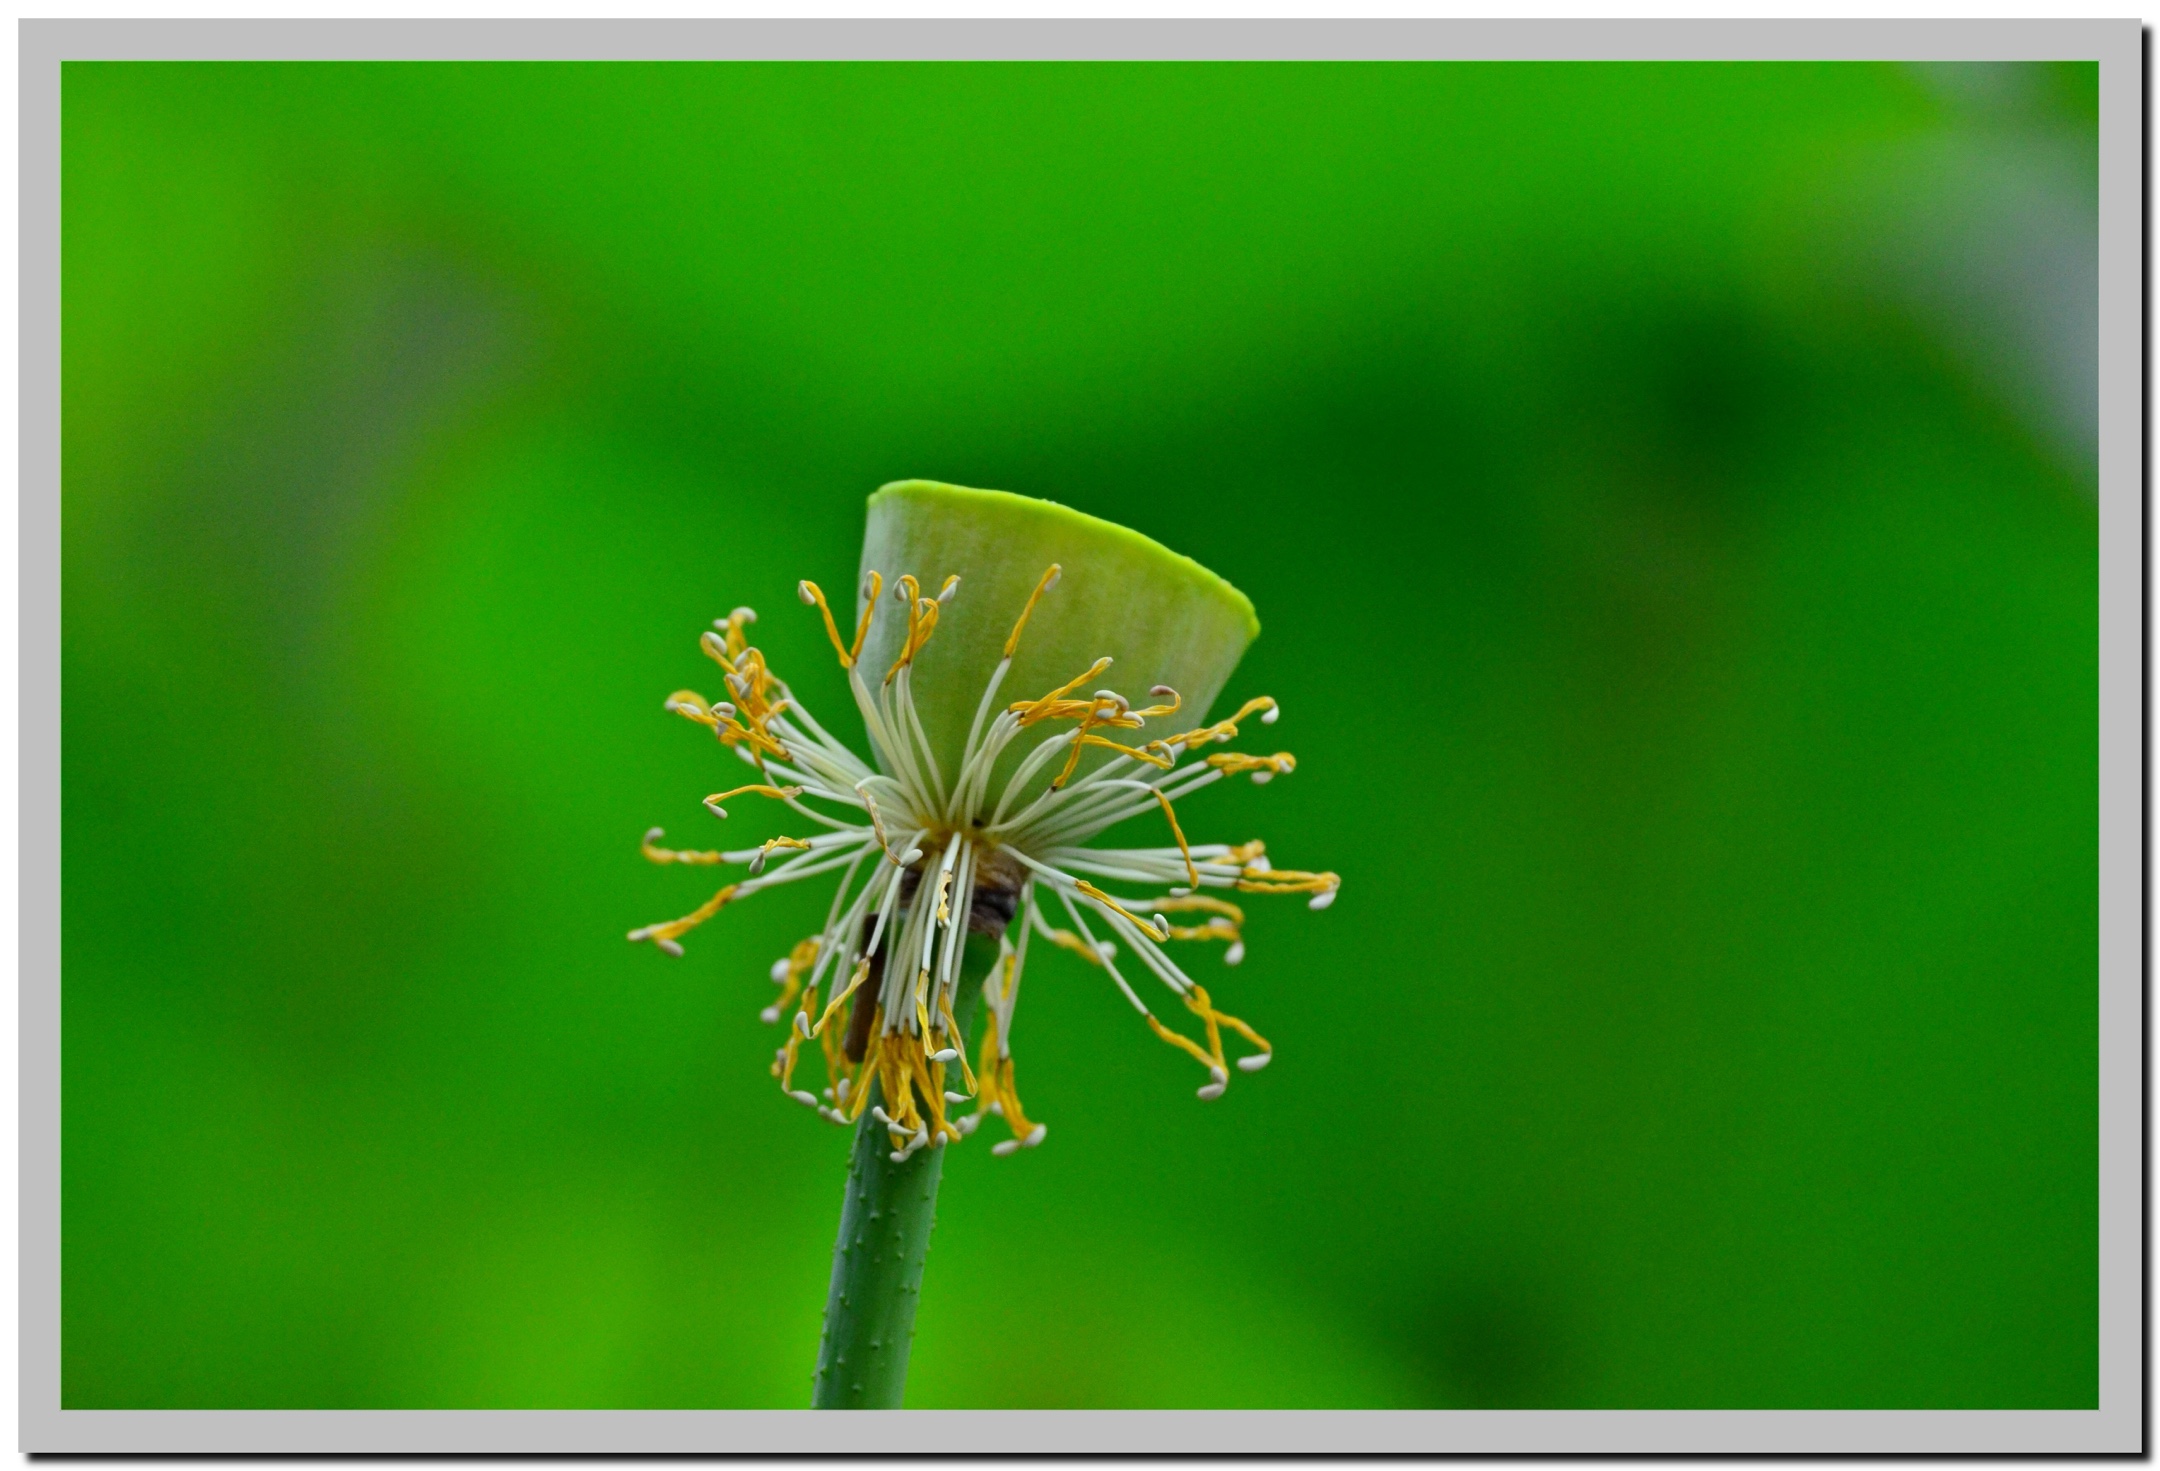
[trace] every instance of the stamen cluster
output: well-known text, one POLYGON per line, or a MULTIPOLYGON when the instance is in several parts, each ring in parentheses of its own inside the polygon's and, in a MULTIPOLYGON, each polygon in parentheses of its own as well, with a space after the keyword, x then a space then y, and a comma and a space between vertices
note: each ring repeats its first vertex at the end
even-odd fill
POLYGON ((712 730, 760 779, 704 799, 721 819, 728 800, 752 795, 779 802, 817 830, 733 851, 668 850, 654 827, 641 848, 655 864, 742 865, 748 872, 688 914, 628 934, 678 956, 683 935, 755 891, 830 873, 840 877, 823 927, 771 967, 780 995, 761 1015, 770 1024, 793 1012, 772 1069, 787 1094, 836 1124, 853 1124, 866 1109, 887 1129, 895 1159, 969 1136, 986 1115, 1001 1116, 1011 1133, 994 1155, 1041 1143, 1047 1127, 1025 1115, 1015 1085, 1009 1035, 1030 945, 1039 937, 1104 970, 1157 1035, 1207 1068, 1201 1099, 1220 1098, 1230 1080, 1225 1031, 1247 1044, 1235 1066, 1255 1072, 1271 1060, 1272 1046, 1243 1021, 1222 1011, 1164 948, 1171 942, 1223 942, 1226 965, 1243 960, 1242 909, 1206 891, 1308 895, 1309 908, 1326 909, 1341 884, 1336 873, 1273 869, 1259 840, 1233 846, 1188 844, 1173 803, 1229 776, 1248 773, 1257 784, 1295 769, 1293 756, 1198 751, 1234 740, 1250 716, 1272 725, 1280 712, 1272 698, 1249 699, 1231 718, 1133 745, 1110 738, 1178 713, 1178 693, 1158 684, 1143 708, 1110 689, 1076 693, 1109 669, 1107 656, 1040 698, 997 704, 1029 619, 1061 575, 1052 564, 1027 600, 986 683, 956 772, 941 771, 914 703, 910 672, 959 586, 954 576, 932 597, 909 575, 892 589, 908 621, 897 659, 872 687, 859 662, 884 587, 878 572, 866 575, 864 614, 846 641, 816 583, 800 583, 802 601, 819 609, 866 728, 876 765, 863 761, 815 721, 745 636, 756 613, 739 607, 702 637, 703 650, 722 667, 729 699, 711 703, 691 689, 671 694, 665 707, 712 730), (954 1013, 968 931, 996 938, 999 958, 982 986, 987 1017, 972 1067, 954 1013), (1151 1012, 1119 967, 1120 942, 1200 1020, 1205 1043, 1168 1026, 1151 1012), (1175 846, 1116 849, 1083 846, 1112 825, 1159 809, 1175 846), (1049 722, 1071 724, 1033 746, 1001 780, 999 760, 1022 734, 1049 722), (799 1052, 816 1042, 827 1081, 820 1093, 796 1084, 799 1052), (1154 895, 1111 894, 1100 883, 1161 889, 1154 895), (1088 750, 1108 751, 1109 759, 1082 772, 1088 750), (1044 910, 1053 903, 1073 928, 1060 928, 1044 910))

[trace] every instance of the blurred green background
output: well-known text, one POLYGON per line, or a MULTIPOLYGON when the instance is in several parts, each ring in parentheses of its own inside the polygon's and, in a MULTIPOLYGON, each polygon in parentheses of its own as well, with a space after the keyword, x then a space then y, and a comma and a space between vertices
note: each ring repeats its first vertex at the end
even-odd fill
POLYGON ((1216 993, 1276 1041, 1278 1063, 1212 1107, 1097 973, 1057 955, 1035 968, 1014 1042, 1047 1148, 951 1159, 909 1388, 916 1406, 2089 1406, 2096 1403, 2096 660, 2094 68, 1729 65, 71 65, 64 75, 64 1403, 94 1406, 795 1406, 806 1404, 847 1141, 775 1092, 766 967, 823 912, 809 885, 727 912, 674 963, 622 938, 703 898, 706 877, 639 861, 641 831, 711 832, 698 801, 732 765, 660 701, 708 674, 697 632, 737 602, 761 606, 760 643, 831 720, 844 688, 794 580, 850 581, 867 491, 914 474, 1043 495, 1134 526, 1222 572, 1255 598, 1265 629, 1226 696, 1278 694, 1296 777, 1197 798, 1187 823, 1347 877, 1331 912, 1255 903, 1249 960, 1216 993))

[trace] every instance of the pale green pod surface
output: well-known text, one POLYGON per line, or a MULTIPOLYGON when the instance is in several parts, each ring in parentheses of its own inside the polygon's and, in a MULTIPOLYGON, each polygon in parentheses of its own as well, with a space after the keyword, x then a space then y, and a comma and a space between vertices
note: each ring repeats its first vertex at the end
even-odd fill
MULTIPOLYGON (((1073 693, 1077 699, 1111 688, 1141 708, 1158 702, 1148 690, 1162 684, 1180 693, 1183 709, 1138 731, 1105 730, 1105 736, 1133 746, 1200 725, 1260 626, 1249 599, 1218 575, 1137 532, 1046 500, 912 479, 886 485, 870 497, 857 599, 859 618, 867 573, 878 571, 885 585, 859 669, 873 691, 903 649, 908 618, 893 589, 901 574, 912 574, 931 597, 953 573, 962 581, 912 670, 913 700, 941 772, 948 783, 958 769, 971 723, 1017 618, 1049 565, 1064 569, 1056 587, 1038 601, 995 705, 1043 696, 1107 654, 1114 664, 1073 693)), ((1017 739, 999 763, 995 791, 1036 743, 1071 725, 1046 721, 1017 739)), ((1092 751, 1089 766, 1109 753, 1092 751)))

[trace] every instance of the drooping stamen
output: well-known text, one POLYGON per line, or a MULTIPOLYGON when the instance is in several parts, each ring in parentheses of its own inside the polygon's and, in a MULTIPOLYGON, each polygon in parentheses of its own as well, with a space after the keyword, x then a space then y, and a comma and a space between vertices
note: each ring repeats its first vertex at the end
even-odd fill
POLYGON ((893 851, 892 845, 877 804, 868 789, 870 781, 876 778, 867 778, 856 785, 855 790, 864 802, 878 845, 895 867, 906 867, 906 859, 893 851))
POLYGON ((1013 1060, 1009 1053, 998 1054, 994 1029, 983 1038, 978 1076, 980 1085, 978 1091, 979 1111, 961 1122, 963 1131, 971 1134, 985 1115, 1001 1116, 1015 1136, 992 1146, 993 1155, 1003 1157, 1023 1148, 1039 1145, 1047 1132, 1046 1125, 1028 1120, 1015 1087, 1013 1060))
POLYGON ((1237 1060, 1240 1071, 1259 1071, 1272 1057, 1272 1046, 1240 1019, 1215 1009, 1204 988, 1195 984, 1184 998, 1187 1008, 1202 1018, 1206 1030, 1208 1046, 1204 1049, 1191 1039, 1163 1024, 1151 1014, 1148 1018, 1151 1027, 1161 1039, 1185 1051, 1210 1070, 1210 1082, 1199 1090, 1199 1097, 1210 1100, 1220 1096, 1228 1084, 1227 1063, 1221 1040, 1221 1028, 1227 1027, 1237 1032, 1258 1049, 1256 1054, 1237 1060))
POLYGON ((828 1022, 849 999, 853 997, 870 973, 871 963, 867 957, 857 962, 855 970, 846 987, 832 998, 813 1026, 813 1034, 822 1034, 828 1022))
POLYGON ((658 864, 680 864, 700 866, 720 865, 728 860, 719 851, 673 850, 657 846, 656 840, 664 835, 664 829, 656 826, 647 830, 641 842, 641 854, 650 862, 658 864))
POLYGON ((1153 794, 1160 805, 1186 865, 1190 885, 1197 890, 1200 884, 1199 875, 1189 845, 1178 821, 1170 799, 1160 788, 1156 788, 1153 794))
POLYGON ((725 819, 728 814, 720 804, 726 800, 745 794, 757 794, 788 802, 803 794, 804 788, 798 786, 778 787, 768 784, 750 784, 705 797, 702 803, 718 817, 725 819))
POLYGON ((649 940, 669 954, 679 956, 683 953, 677 938, 712 917, 736 895, 739 885, 729 884, 718 891, 714 896, 688 915, 669 921, 643 927, 629 932, 627 938, 633 943, 649 940))
POLYGON ((816 960, 820 944, 820 938, 814 936, 797 943, 788 956, 775 964, 775 978, 784 988, 773 1003, 760 1011, 760 1019, 768 1025, 776 1023, 787 1007, 803 989, 803 978, 811 969, 816 960))
POLYGON ((804 578, 798 585, 798 596, 807 605, 814 605, 822 616, 826 632, 843 669, 853 669, 856 656, 843 641, 825 596, 816 582, 804 578))
MULTIPOLYGON (((943 1031, 941 1039, 947 1043, 946 1050, 952 1053, 951 1061, 957 1061, 960 1065, 967 1092, 960 1100, 955 1100, 949 1092, 946 1101, 963 1101, 966 1096, 975 1094, 979 1087, 975 1072, 969 1067, 964 1050, 964 1038, 952 1011, 949 997, 941 997, 943 1031)), ((994 1024, 989 1030, 995 1032, 994 1024)))
POLYGON ((1105 958, 1099 946, 1090 944, 1075 933, 1051 925, 1032 902, 1029 906, 1030 928, 1039 933, 1054 944, 1077 955, 1087 962, 1100 968, 1104 966, 1105 958))

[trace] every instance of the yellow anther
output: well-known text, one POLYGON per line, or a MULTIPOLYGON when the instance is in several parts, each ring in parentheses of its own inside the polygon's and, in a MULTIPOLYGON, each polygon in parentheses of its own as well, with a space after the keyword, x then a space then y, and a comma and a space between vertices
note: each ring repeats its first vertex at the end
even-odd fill
POLYGON ((819 586, 813 581, 805 579, 798 584, 798 592, 803 602, 815 605, 821 614, 829 638, 844 669, 852 668, 856 657, 843 641, 825 596, 819 586))
POLYGON ((910 662, 914 653, 919 618, 920 586, 912 574, 902 574, 896 585, 896 594, 907 609, 908 624, 900 653, 885 676, 885 682, 890 683, 900 670, 910 662))
POLYGON ((1226 920, 1215 919, 1202 926, 1171 926, 1168 932, 1168 939, 1185 941, 1206 940, 1223 940, 1235 943, 1240 939, 1240 931, 1236 925, 1226 920))
POLYGON ((1169 771, 1175 764, 1172 759, 1145 749, 1137 749, 1091 734, 1088 725, 1086 721, 1074 737, 1066 765, 1051 784, 1052 789, 1061 789, 1075 772, 1084 749, 1090 747, 1106 749, 1169 771))
POLYGON ((1202 727, 1163 739, 1163 745, 1182 745, 1189 750, 1210 742, 1234 739, 1239 734, 1239 723, 1255 712, 1268 712, 1276 709, 1276 702, 1272 697, 1260 696, 1246 701, 1234 715, 1212 725, 1202 727))
POLYGON ((717 865, 724 861, 723 854, 714 851, 673 850, 658 846, 654 840, 664 834, 664 829, 655 828, 648 830, 641 842, 641 853, 648 861, 658 864, 681 864, 701 866, 717 865))
MULTIPOLYGON (((797 1020, 818 1007, 815 985, 802 990, 799 1011, 789 1018, 787 1039, 780 1057, 775 1060, 772 1071, 780 1079, 783 1092, 793 1093, 793 1073, 801 1043, 818 1033, 814 1027, 805 1035, 797 1020)), ((787 1014, 802 977, 814 967, 820 944, 819 937, 814 936, 797 943, 789 956, 784 994, 764 1013, 769 1019, 787 1014)), ((838 1078, 833 1049, 828 1042, 822 1046, 829 1081, 838 1078)))
POLYGON ((1039 599, 1054 586, 1061 574, 1061 565, 1053 563, 1045 572, 1027 601, 1004 646, 1003 657, 1009 660, 1014 656, 1018 643, 1039 599))
MULTIPOLYGON (((901 653, 885 677, 887 684, 904 668, 911 664, 934 633, 942 607, 941 599, 922 596, 919 584, 912 575, 902 575, 898 587, 909 607, 909 625, 901 653)), ((947 590, 958 584, 956 575, 947 579, 947 590)))
POLYGON ((723 620, 724 634, 724 646, 730 658, 738 657, 747 645, 743 630, 748 623, 756 621, 755 611, 747 607, 737 607, 723 620))
POLYGON ((713 635, 707 632, 700 644, 729 669, 731 690, 737 694, 733 707, 741 712, 742 720, 725 713, 729 706, 714 707, 695 690, 681 689, 671 694, 663 707, 712 729, 724 744, 746 746, 754 756, 764 753, 788 760, 788 750, 766 730, 766 723, 784 710, 787 701, 774 702, 768 697, 777 684, 766 669, 761 653, 754 649, 745 650, 732 664, 712 647, 713 635))
POLYGON ((1340 876, 1332 872, 1314 872, 1274 869, 1258 870, 1246 868, 1235 885, 1240 892, 1272 894, 1317 893, 1340 888, 1340 876))
POLYGON ((1154 794, 1166 818, 1187 868, 1189 885, 1196 890, 1200 885, 1200 880, 1190 848, 1179 824, 1170 799, 1160 788, 1155 788, 1154 794))
POLYGON ((1211 1046, 1218 1064, 1223 1057, 1217 1026, 1228 1027, 1242 1036, 1262 1053, 1273 1053, 1272 1045, 1241 1019, 1214 1008, 1204 987, 1195 985, 1191 994, 1184 999, 1187 1007, 1204 1018, 1208 1027, 1211 1046))
POLYGON ((799 787, 779 787, 761 783, 747 785, 723 792, 710 795, 703 799, 704 805, 723 818, 727 815, 718 804, 744 794, 757 794, 784 801, 793 799, 802 795, 803 789, 799 787))
MULTIPOLYGON (((813 936, 795 944, 788 956, 780 995, 765 1011, 764 1015, 769 1019, 775 1019, 787 1013, 790 1004, 802 990, 803 978, 813 968, 820 945, 819 937, 813 936)), ((814 994, 806 994, 802 1006, 806 1010, 815 1005, 814 994)))
POLYGON ((1244 911, 1237 905, 1211 897, 1196 894, 1152 900, 1149 909, 1158 913, 1198 911, 1227 917, 1232 923, 1241 925, 1245 919, 1244 911))
MULTIPOLYGON (((943 1042, 958 1053, 957 1061, 961 1069, 968 1093, 973 1094, 979 1090, 975 1072, 969 1067, 966 1055, 964 1037, 951 1009, 950 998, 940 996, 943 1027, 943 1042)), ((1009 961, 1006 966, 1006 975, 1009 984, 1010 968, 1009 961)), ((995 1031, 994 1021, 990 1030, 995 1031)))
POLYGON ((1051 927, 1043 933, 1053 943, 1080 956, 1091 964, 1100 967, 1104 964, 1101 954, 1072 931, 1051 927))
POLYGON ((664 709, 678 714, 711 728, 717 726, 719 722, 710 705, 698 691, 687 689, 673 692, 664 703, 664 709))
POLYGON ((858 786, 857 790, 863 801, 879 845, 887 858, 897 867, 904 867, 901 856, 893 851, 889 836, 882 822, 882 818, 875 800, 866 788, 858 786))
POLYGON ((1077 880, 1076 885, 1080 892, 1132 922, 1149 935, 1159 937, 1160 933, 1149 920, 1132 912, 1111 896, 1086 880, 1077 880))
POLYGON ((1077 702, 1064 699, 1074 690, 1097 676, 1113 662, 1110 656, 1102 656, 1082 673, 1036 700, 1014 702, 1007 709, 1020 715, 1020 725, 1024 728, 1048 718, 1076 718, 1092 711, 1095 701, 1077 702), (1068 712, 1063 706, 1079 706, 1068 712))
POLYGON ((1272 1054, 1272 1046, 1242 1020, 1214 1008, 1205 988, 1195 985, 1183 999, 1188 1009, 1202 1018, 1207 1034, 1207 1046, 1203 1048, 1191 1039, 1168 1027, 1150 1013, 1147 1018, 1149 1025, 1162 1040, 1183 1050, 1210 1070, 1218 1084, 1227 1078, 1228 1062, 1221 1043, 1221 1029, 1227 1027, 1242 1036, 1263 1054, 1272 1054))
POLYGON ((1152 719, 1176 713, 1182 707, 1182 697, 1173 689, 1167 686, 1157 685, 1149 693, 1168 697, 1170 703, 1133 711, 1133 715, 1141 719, 1152 719))
MULTIPOLYGON (((923 1037, 903 1031, 877 1033, 860 1075, 865 1082, 874 1075, 879 1082, 888 1133, 896 1150, 904 1147, 920 1131, 958 1141, 961 1132, 945 1119, 941 1082, 943 1065, 929 1063, 923 1037)), ((858 1116, 867 1105, 867 1086, 859 1086, 850 1103, 851 1113, 858 1116)))
POLYGON ((857 626, 853 642, 844 660, 845 667, 851 667, 859 658, 873 620, 879 596, 883 585, 881 575, 873 569, 868 575, 865 604, 857 626))
POLYGON ((854 995, 869 974, 870 961, 866 958, 859 961, 847 987, 833 997, 812 1028, 813 1035, 822 1035, 827 1023, 847 1000, 854 995))
MULTIPOLYGON (((724 887, 697 909, 678 919, 648 926, 630 932, 628 937, 632 942, 651 941, 665 948, 672 946, 680 936, 708 920, 735 896, 738 885, 731 884, 724 887)), ((679 945, 675 949, 679 954, 679 945)))
POLYGON ((1169 1028, 1151 1013, 1145 1017, 1150 1027, 1160 1039, 1185 1051, 1204 1066, 1212 1069, 1222 1066, 1209 1053, 1183 1034, 1169 1028))
POLYGON ((1086 747, 1090 741, 1087 724, 1084 720, 1071 742, 1068 758, 1063 768, 1050 784, 1052 790, 1062 789, 1074 774, 1086 747))
MULTIPOLYGON (((977 1074, 978 1079, 977 1098, 982 1109, 987 1112, 994 1108, 1004 1120, 1016 1140, 1024 1141, 1034 1135, 1038 1125, 1025 1114, 1014 1082, 1014 1063, 1009 1051, 1001 1051, 997 1044, 997 1028, 993 1025, 986 1033, 982 1044, 977 1074)), ((1003 1145, 1000 1150, 1008 1150, 1013 1146, 1003 1145)))
POLYGON ((1287 774, 1295 769, 1295 758, 1291 753, 1281 752, 1265 756, 1233 752, 1210 754, 1204 763, 1229 775, 1263 771, 1273 774, 1287 774))
POLYGON ((767 854, 783 850, 794 850, 807 851, 812 845, 806 840, 788 836, 779 836, 768 840, 760 845, 760 852, 767 854))

